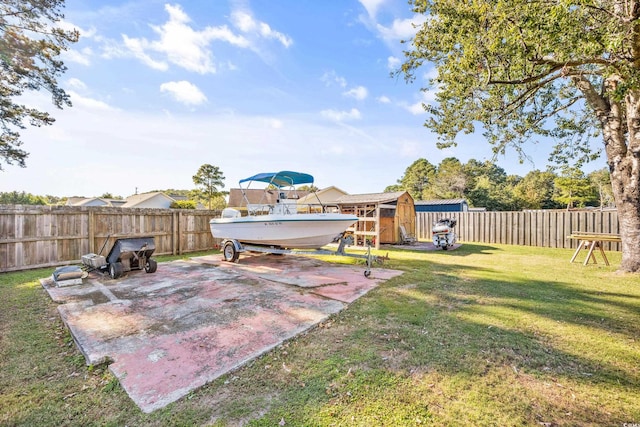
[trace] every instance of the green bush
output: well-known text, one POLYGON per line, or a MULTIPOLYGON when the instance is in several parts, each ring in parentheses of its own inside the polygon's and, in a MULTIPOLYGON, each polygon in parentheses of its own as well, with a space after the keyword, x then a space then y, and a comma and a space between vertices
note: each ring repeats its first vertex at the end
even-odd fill
POLYGON ((170 206, 170 208, 177 209, 196 209, 196 202, 191 200, 182 200, 178 201, 174 201, 170 206))

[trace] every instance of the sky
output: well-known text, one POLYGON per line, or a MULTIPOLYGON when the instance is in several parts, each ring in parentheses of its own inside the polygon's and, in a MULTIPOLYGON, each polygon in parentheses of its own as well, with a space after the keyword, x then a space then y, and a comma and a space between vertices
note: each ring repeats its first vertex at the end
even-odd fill
MULTIPOLYGON (((23 149, 30 153, 25 168, 5 164, 0 172, 0 191, 23 191, 37 195, 96 197, 106 193, 122 197, 155 190, 195 188, 192 178, 203 163, 217 166, 225 176, 223 191, 238 187, 238 180, 263 172, 291 170, 313 174, 317 188, 336 186, 351 194, 381 192, 398 181, 413 162, 422 157, 436 165, 445 158, 492 160, 491 147, 478 135, 460 137, 458 147, 442 150, 436 148, 437 137, 422 125, 427 117, 421 104, 433 102, 433 93, 420 91, 435 71, 423 66, 413 84, 390 74, 400 66, 406 45, 400 43, 415 34, 414 25, 424 21, 424 16, 413 14, 407 0, 306 0, 284 1, 250 0, 186 0, 175 2, 148 0, 110 1, 66 0, 63 26, 80 30, 80 40, 61 56, 68 69, 58 82, 70 96, 74 107, 57 110, 45 93, 25 94, 27 104, 49 111, 56 119, 55 125, 22 130, 23 149)), ((533 162, 519 163, 515 152, 497 158, 495 162, 509 174, 526 175, 529 170, 546 168, 549 147, 534 145, 527 150, 533 162)), ((603 159, 590 166, 595 170, 606 166, 603 159)))

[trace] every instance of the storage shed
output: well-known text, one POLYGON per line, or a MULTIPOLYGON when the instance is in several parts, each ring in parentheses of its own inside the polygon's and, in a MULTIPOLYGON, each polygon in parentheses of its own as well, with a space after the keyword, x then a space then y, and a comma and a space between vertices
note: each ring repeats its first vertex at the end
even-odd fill
POLYGON ((404 242, 399 226, 403 226, 408 235, 415 236, 416 226, 416 213, 413 198, 407 191, 350 195, 344 195, 336 201, 342 213, 354 214, 359 218, 358 222, 351 227, 347 231, 353 234, 356 245, 365 246, 368 239, 379 249, 380 244, 395 244, 404 242))
POLYGON ((464 199, 461 198, 457 199, 447 199, 425 200, 415 202, 415 208, 416 212, 467 212, 469 209, 468 202, 464 199))

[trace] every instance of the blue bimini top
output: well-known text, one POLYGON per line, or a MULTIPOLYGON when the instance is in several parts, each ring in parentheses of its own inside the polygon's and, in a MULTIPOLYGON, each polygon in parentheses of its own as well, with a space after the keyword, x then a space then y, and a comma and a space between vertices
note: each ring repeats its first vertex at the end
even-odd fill
POLYGON ((302 184, 313 184, 314 180, 313 176, 305 173, 290 171, 282 171, 274 173, 260 173, 245 179, 240 180, 239 183, 242 183, 252 181, 264 182, 275 186, 279 188, 302 184))

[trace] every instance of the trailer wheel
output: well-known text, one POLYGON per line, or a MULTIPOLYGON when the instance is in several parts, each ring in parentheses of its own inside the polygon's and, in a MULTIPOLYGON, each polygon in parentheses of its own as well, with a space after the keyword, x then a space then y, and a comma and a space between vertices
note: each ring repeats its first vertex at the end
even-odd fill
POLYGON ((124 269, 122 263, 118 262, 115 263, 111 263, 109 266, 109 272, 111 279, 115 279, 123 275, 124 269))
POLYGON ((237 261, 239 257, 239 253, 236 248, 233 242, 226 242, 223 248, 223 257, 225 261, 232 262, 237 262, 237 261))
POLYGON ((148 259, 146 263, 144 268, 146 273, 152 273, 156 272, 157 268, 157 263, 156 261, 152 259, 148 259))

